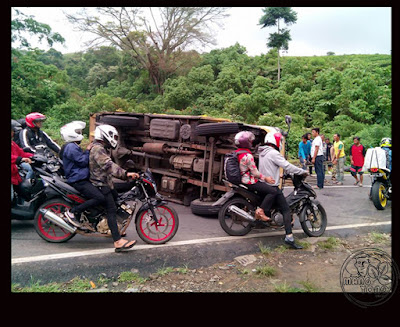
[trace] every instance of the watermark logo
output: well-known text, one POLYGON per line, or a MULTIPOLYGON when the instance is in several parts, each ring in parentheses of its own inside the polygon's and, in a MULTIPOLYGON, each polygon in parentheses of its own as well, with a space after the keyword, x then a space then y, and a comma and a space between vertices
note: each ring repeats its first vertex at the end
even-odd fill
POLYGON ((399 276, 399 271, 397 265, 387 253, 379 249, 373 248, 365 248, 356 251, 349 256, 342 265, 340 273, 340 281, 342 290, 346 297, 352 302, 361 307, 376 306, 385 303, 394 294, 398 284, 399 276))

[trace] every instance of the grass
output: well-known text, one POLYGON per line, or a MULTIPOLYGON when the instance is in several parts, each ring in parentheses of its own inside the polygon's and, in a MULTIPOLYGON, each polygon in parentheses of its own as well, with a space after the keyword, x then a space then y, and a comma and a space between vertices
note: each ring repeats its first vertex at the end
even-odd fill
POLYGON ((274 267, 267 265, 263 265, 265 266, 260 266, 256 267, 256 274, 267 277, 271 277, 276 275, 276 270, 274 267))
POLYGON ((374 243, 382 243, 390 240, 390 236, 389 234, 374 232, 370 232, 372 233, 368 233, 368 237, 366 237, 374 243))
POLYGON ((266 246, 261 242, 259 242, 258 245, 260 250, 263 255, 267 256, 271 254, 272 253, 272 249, 271 248, 266 246))
POLYGON ((139 277, 141 276, 137 273, 134 273, 130 271, 125 271, 127 272, 121 272, 121 273, 118 278, 118 282, 124 283, 125 282, 132 282, 143 283, 147 280, 145 278, 139 277))
POLYGON ((305 288, 294 287, 288 284, 287 284, 286 280, 282 283, 276 284, 274 288, 275 293, 276 292, 283 293, 297 293, 302 292, 300 293, 309 292, 318 292, 321 290, 316 286, 309 280, 303 281, 299 281, 298 283, 302 285, 305 288))
POLYGON ((323 249, 328 249, 326 250, 334 249, 340 246, 341 245, 341 241, 337 238, 333 237, 329 237, 326 241, 320 242, 318 242, 318 246, 323 249))

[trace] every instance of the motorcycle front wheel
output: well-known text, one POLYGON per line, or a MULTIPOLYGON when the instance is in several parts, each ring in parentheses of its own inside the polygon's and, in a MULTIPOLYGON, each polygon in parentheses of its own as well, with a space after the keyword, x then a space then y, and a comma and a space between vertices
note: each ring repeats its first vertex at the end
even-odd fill
POLYGON ((158 223, 153 219, 153 215, 150 209, 144 210, 140 209, 137 214, 136 219, 136 230, 140 238, 145 242, 149 244, 163 244, 167 242, 172 239, 175 235, 178 229, 179 225, 179 220, 177 212, 172 208, 165 205, 160 205, 162 206, 155 207, 154 210, 157 217, 158 223))
POLYGON ((377 181, 373 183, 371 190, 371 198, 375 207, 379 210, 384 210, 387 204, 387 199, 385 195, 386 190, 385 185, 381 182, 377 181))
POLYGON ((304 232, 310 237, 318 237, 324 234, 327 224, 327 215, 325 210, 321 204, 317 204, 317 209, 312 210, 311 205, 306 205, 301 212, 299 217, 301 226, 304 232))
POLYGON ((40 237, 48 242, 55 243, 60 243, 65 242, 69 240, 77 234, 71 233, 59 226, 46 219, 40 211, 40 209, 45 209, 50 210, 62 218, 66 210, 71 208, 70 204, 65 201, 61 199, 53 199, 44 203, 40 206, 36 212, 34 219, 34 226, 36 231, 40 237))
POLYGON ((243 236, 247 234, 251 231, 252 227, 249 221, 245 220, 239 216, 234 213, 229 211, 229 206, 233 205, 251 214, 254 212, 254 206, 244 199, 238 197, 231 200, 224 204, 219 212, 218 216, 219 222, 222 228, 228 235, 235 236, 243 236))

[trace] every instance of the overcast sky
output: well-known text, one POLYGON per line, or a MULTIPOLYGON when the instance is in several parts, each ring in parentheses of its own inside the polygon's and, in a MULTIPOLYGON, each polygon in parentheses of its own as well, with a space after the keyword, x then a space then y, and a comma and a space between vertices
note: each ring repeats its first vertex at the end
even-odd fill
MULTIPOLYGON (((325 55, 329 50, 338 55, 345 54, 391 54, 391 7, 292 7, 298 18, 296 24, 289 26, 292 40, 289 44, 289 50, 284 56, 302 56, 325 55)), ((216 29, 217 45, 199 52, 209 51, 213 48, 225 48, 233 45, 237 42, 241 45, 246 47, 248 55, 253 56, 269 52, 266 43, 270 33, 276 32, 276 27, 262 28, 258 23, 263 14, 262 7, 233 7, 227 12, 231 15, 224 20, 224 29, 216 29)), ((54 45, 55 49, 63 53, 76 52, 85 50, 83 42, 91 36, 80 32, 74 32, 73 27, 64 16, 63 11, 75 12, 78 8, 54 7, 18 7, 22 12, 29 15, 33 15, 36 21, 50 25, 53 32, 59 32, 66 40, 65 47, 61 45, 54 45)), ((47 50, 44 42, 39 48, 47 50)))

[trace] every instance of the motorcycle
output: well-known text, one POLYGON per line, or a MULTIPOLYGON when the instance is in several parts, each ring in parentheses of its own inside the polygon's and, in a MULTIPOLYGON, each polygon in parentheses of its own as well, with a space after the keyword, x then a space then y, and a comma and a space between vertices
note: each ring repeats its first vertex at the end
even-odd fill
MULTIPOLYGON (((159 193, 151 172, 148 168, 138 179, 131 182, 132 186, 129 190, 118 195, 117 203, 117 224, 121 235, 124 236, 129 225, 134 218, 137 233, 142 240, 150 244, 164 244, 173 238, 178 230, 179 222, 178 215, 174 209, 166 205, 167 203, 159 193), (138 200, 142 203, 135 216, 134 215, 138 200)), ((39 236, 50 243, 59 243, 68 241, 77 234, 88 236, 100 236, 111 237, 111 232, 108 226, 105 208, 98 206, 87 210, 81 214, 82 229, 69 224, 64 214, 66 210, 85 201, 84 197, 75 189, 58 176, 54 174, 52 177, 42 176, 46 183, 45 192, 49 200, 42 204, 37 211, 34 220, 35 229, 39 236)))
POLYGON ((36 154, 30 158, 32 161, 31 166, 34 172, 34 178, 30 179, 25 179, 26 172, 20 168, 19 174, 21 175, 23 182, 14 191, 14 195, 11 204, 11 219, 22 220, 29 220, 33 219, 38 208, 46 199, 45 189, 43 181, 43 176, 51 176, 59 173, 59 163, 53 160, 49 162, 48 157, 42 154, 36 154))
MULTIPOLYGON (((226 201, 223 205, 218 216, 219 222, 224 231, 231 236, 242 236, 247 234, 254 228, 281 227, 284 225, 282 213, 276 208, 272 208, 271 213, 272 222, 265 222, 255 219, 255 211, 262 201, 262 198, 255 192, 250 192, 245 185, 241 184, 237 185, 231 184, 233 189, 224 195, 225 199, 221 199, 221 202, 226 201)), ((286 198, 291 210, 292 220, 293 227, 293 213, 298 216, 303 231, 310 237, 319 237, 324 233, 327 225, 327 215, 321 203, 315 199, 317 196, 312 186, 305 181, 305 175, 287 175, 286 178, 292 178, 294 189, 286 198)))
POLYGON ((391 202, 392 194, 392 188, 390 176, 390 171, 386 169, 376 168, 367 169, 370 173, 372 184, 370 192, 369 197, 373 202, 374 206, 379 210, 384 210, 387 205, 387 201, 390 200, 391 202))

